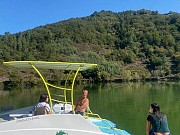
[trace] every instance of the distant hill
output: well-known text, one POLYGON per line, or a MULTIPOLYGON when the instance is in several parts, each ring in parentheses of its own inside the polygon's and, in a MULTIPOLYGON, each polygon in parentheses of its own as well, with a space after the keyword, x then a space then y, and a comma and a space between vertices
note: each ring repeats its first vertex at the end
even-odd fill
MULTIPOLYGON (((180 74, 180 13, 171 12, 167 14, 160 14, 156 11, 151 11, 142 9, 137 11, 128 11, 116 13, 109 11, 94 12, 92 15, 80 18, 74 18, 64 21, 60 21, 60 22, 38 27, 34 29, 14 34, 6 33, 0 36, 0 58, 1 62, 5 61, 20 60, 32 60, 55 61, 84 62, 95 63, 99 65, 97 69, 83 73, 82 77, 86 79, 90 78, 94 80, 103 81, 115 80, 122 81, 149 79, 179 78, 180 74)), ((5 67, 1 65, 1 77, 13 78, 11 70, 5 70, 5 67)), ((22 75, 20 72, 18 75, 22 75)))

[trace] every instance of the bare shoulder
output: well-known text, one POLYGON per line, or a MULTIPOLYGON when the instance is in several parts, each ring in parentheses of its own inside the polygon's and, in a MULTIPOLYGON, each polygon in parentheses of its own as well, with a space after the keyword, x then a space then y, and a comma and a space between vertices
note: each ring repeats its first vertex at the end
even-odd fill
POLYGON ((87 97, 84 101, 84 103, 89 104, 89 99, 87 97))
POLYGON ((85 101, 89 102, 89 99, 87 98, 86 97, 85 101))

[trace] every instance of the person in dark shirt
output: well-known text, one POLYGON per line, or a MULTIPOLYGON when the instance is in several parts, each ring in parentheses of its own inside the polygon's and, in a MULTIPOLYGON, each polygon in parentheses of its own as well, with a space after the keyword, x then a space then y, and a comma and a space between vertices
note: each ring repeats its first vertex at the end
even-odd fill
POLYGON ((152 103, 154 104, 151 104, 148 117, 147 116, 146 129, 146 135, 170 135, 170 131, 168 127, 167 116, 162 112, 160 112, 160 106, 156 103, 152 103))

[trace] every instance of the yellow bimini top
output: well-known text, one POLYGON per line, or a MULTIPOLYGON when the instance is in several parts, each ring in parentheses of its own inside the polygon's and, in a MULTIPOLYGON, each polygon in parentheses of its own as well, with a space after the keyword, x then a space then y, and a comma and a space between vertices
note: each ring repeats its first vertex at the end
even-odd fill
POLYGON ((36 68, 47 69, 53 69, 68 70, 77 70, 81 71, 89 69, 93 67, 97 66, 97 64, 83 63, 78 63, 62 62, 55 62, 39 61, 11 61, 7 62, 2 63, 7 66, 10 66, 18 68, 32 68, 32 65, 36 67, 36 68))
MULTIPOLYGON (((24 68, 34 69, 38 74, 41 78, 44 84, 47 91, 49 98, 51 110, 52 108, 52 101, 53 101, 61 103, 70 104, 74 107, 73 98, 74 83, 79 71, 83 71, 97 66, 97 64, 84 63, 80 63, 62 62, 56 62, 38 61, 10 61, 8 62, 4 62, 3 64, 7 66, 10 66, 23 69, 24 68), (66 77, 65 85, 63 86, 56 86, 52 84, 48 83, 44 76, 40 73, 39 69, 48 69, 65 70, 69 70, 69 72, 66 77), (56 88, 57 89, 63 93, 64 94, 53 94, 51 90, 50 91, 50 87, 56 88), (67 92, 70 91, 70 93, 71 101, 67 101, 67 92), (71 82, 70 86, 69 83, 69 82, 71 82), (60 99, 61 97, 61 101, 60 99)), ((74 108, 73 109, 74 111, 74 108)))

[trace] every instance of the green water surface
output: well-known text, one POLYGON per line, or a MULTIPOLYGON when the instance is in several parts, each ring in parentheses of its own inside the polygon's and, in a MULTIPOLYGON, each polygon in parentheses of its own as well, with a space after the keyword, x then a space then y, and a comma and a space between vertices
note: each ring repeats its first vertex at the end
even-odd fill
MULTIPOLYGON (((90 107, 93 112, 98 114, 102 117, 110 120, 117 124, 118 128, 124 129, 133 135, 144 135, 145 133, 146 118, 148 114, 149 107, 151 103, 156 102, 160 105, 162 112, 165 112, 168 118, 169 127, 172 135, 178 135, 180 130, 180 82, 137 82, 135 83, 111 83, 105 84, 87 85, 83 85, 75 86, 75 94, 74 99, 81 95, 81 90, 84 88, 89 90, 90 107)), ((0 90, 0 106, 13 106, 14 109, 28 106, 33 105, 37 103, 39 98, 39 95, 46 92, 43 86, 42 87, 26 88, 19 89, 13 88, 9 90, 0 90)))

